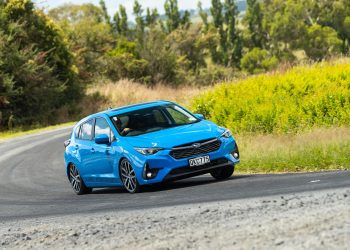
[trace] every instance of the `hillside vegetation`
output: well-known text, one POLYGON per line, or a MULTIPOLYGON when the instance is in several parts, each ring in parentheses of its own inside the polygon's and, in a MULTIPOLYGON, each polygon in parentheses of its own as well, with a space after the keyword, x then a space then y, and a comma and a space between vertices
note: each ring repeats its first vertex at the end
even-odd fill
POLYGON ((325 63, 320 63, 310 66, 299 66, 284 72, 279 72, 251 77, 246 79, 219 85, 195 99, 192 105, 193 110, 198 113, 202 113, 209 119, 223 126, 230 128, 236 133, 284 133, 297 132, 316 127, 350 125, 350 60, 342 60, 337 62, 325 63))

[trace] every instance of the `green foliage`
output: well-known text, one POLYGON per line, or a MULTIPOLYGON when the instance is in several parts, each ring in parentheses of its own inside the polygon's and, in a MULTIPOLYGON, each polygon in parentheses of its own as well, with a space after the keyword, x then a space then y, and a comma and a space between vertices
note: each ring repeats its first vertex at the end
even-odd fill
POLYGON ((187 67, 183 67, 186 71, 191 70, 195 73, 202 67, 206 66, 205 58, 206 54, 205 50, 208 42, 205 36, 202 36, 200 32, 201 28, 200 26, 194 26, 189 29, 184 28, 180 28, 175 31, 169 35, 167 39, 172 49, 179 57, 181 61, 186 62, 187 67))
POLYGON ((106 59, 105 58, 105 53, 112 48, 113 41, 113 37, 111 33, 112 29, 109 23, 103 22, 105 17, 103 11, 98 7, 91 4, 77 5, 69 4, 50 10, 49 14, 62 28, 69 42, 70 49, 75 55, 76 64, 79 68, 79 76, 82 80, 87 81, 91 80, 93 77, 102 75, 105 70, 106 59))
POLYGON ((156 24, 158 20, 159 16, 158 12, 156 8, 151 10, 149 9, 151 8, 147 8, 146 17, 146 24, 148 27, 156 25, 156 24))
POLYGON ((238 68, 240 67, 240 61, 242 57, 242 45, 241 40, 240 33, 237 28, 238 18, 238 9, 234 0, 225 0, 224 5, 224 13, 225 13, 224 17, 226 28, 226 34, 227 39, 226 46, 227 50, 226 53, 228 56, 226 64, 229 66, 234 66, 238 68))
POLYGON ((135 0, 133 9, 135 17, 136 23, 136 29, 135 27, 136 33, 136 39, 138 40, 139 44, 142 44, 143 36, 144 35, 145 23, 143 15, 143 11, 142 7, 137 0, 135 0))
POLYGON ((119 12, 116 12, 113 18, 114 22, 113 27, 114 27, 114 31, 118 34, 125 37, 127 36, 129 32, 128 23, 128 19, 125 7, 123 5, 119 5, 119 12))
POLYGON ((141 58, 142 58, 148 62, 148 68, 149 78, 150 78, 149 82, 154 83, 177 83, 176 70, 177 65, 176 60, 176 56, 171 49, 170 46, 167 46, 166 36, 167 35, 157 28, 151 28, 149 32, 145 36, 144 40, 140 54, 141 58))
POLYGON ((261 73, 270 70, 276 66, 278 62, 277 58, 268 54, 270 53, 266 50, 261 49, 257 48, 254 48, 253 50, 249 52, 242 58, 241 62, 241 66, 242 68, 250 73, 261 73))
POLYGON ((125 38, 120 38, 117 43, 116 49, 111 50, 108 54, 110 59, 107 67, 108 69, 108 75, 114 80, 124 79, 127 78, 142 82, 146 82, 150 79, 144 77, 148 75, 147 69, 148 71, 148 62, 145 60, 140 58, 139 54, 136 47, 138 45, 134 42, 129 41, 125 38))
POLYGON ((202 4, 199 0, 198 5, 198 12, 200 16, 204 26, 204 32, 208 31, 209 22, 208 21, 208 16, 207 12, 204 11, 202 7, 202 4))
POLYGON ((341 46, 342 42, 337 36, 336 31, 329 27, 322 27, 319 25, 313 25, 308 28, 307 33, 307 39, 304 45, 304 49, 308 57, 314 60, 319 60, 323 59, 341 52, 341 46))
POLYGON ((169 84, 192 84, 209 85, 222 80, 226 81, 245 73, 260 73, 274 68, 278 62, 284 63, 299 60, 310 59, 318 61, 330 58, 335 55, 346 55, 350 48, 350 0, 324 0, 320 1, 308 0, 247 0, 248 7, 245 14, 238 12, 235 0, 213 0, 209 13, 198 2, 198 9, 202 23, 191 23, 191 13, 188 11, 180 12, 177 0, 164 0, 164 16, 160 17, 156 9, 143 9, 139 1, 134 1, 133 10, 135 25, 130 25, 125 7, 121 4, 111 20, 104 0, 100 0, 100 5, 86 4, 79 5, 67 4, 50 10, 48 14, 56 23, 55 25, 43 12, 36 10, 31 0, 9 0, 0 2, 1 9, 0 14, 0 124, 11 127, 17 123, 30 122, 35 119, 39 122, 50 119, 56 109, 66 110, 68 96, 72 99, 78 98, 82 93, 76 77, 82 82, 86 84, 100 77, 114 79, 128 78, 148 84, 161 82, 169 84), (42 101, 43 91, 47 92, 48 99, 42 101))
POLYGON ((279 73, 272 75, 263 75, 249 78, 238 82, 219 85, 213 90, 197 98, 192 105, 196 113, 202 113, 209 119, 238 133, 242 132, 283 133, 295 132, 314 127, 325 126, 350 125, 350 62, 343 63, 325 64, 317 64, 313 66, 297 67, 285 73, 279 73))
POLYGON ((239 30, 237 29, 238 19, 238 12, 237 7, 235 1, 231 0, 225 0, 223 4, 220 0, 212 0, 212 6, 210 9, 213 19, 212 25, 216 30, 219 36, 219 46, 216 48, 211 48, 211 52, 212 60, 216 63, 220 63, 227 66, 234 66, 239 68, 239 63, 242 56, 242 49, 243 47, 239 30))
POLYGON ((335 0, 331 1, 315 1, 314 3, 312 15, 314 20, 318 20, 316 22, 322 26, 328 26, 336 30, 339 37, 342 41, 342 52, 345 53, 349 52, 350 40, 350 1, 346 0, 335 0))
MULTIPOLYGON (((42 123, 49 124, 55 122, 55 116, 57 109, 65 105, 68 101, 79 100, 82 94, 82 90, 80 86, 76 81, 74 71, 73 59, 58 27, 40 11, 36 11, 32 2, 28 0, 24 1, 16 0, 12 0, 0 4, 0 87, 1 97, 0 99, 1 115, 0 127, 10 129, 20 125, 28 126, 34 123, 42 123)), ((69 112, 73 112, 72 108, 69 112)))
POLYGON ((111 25, 111 19, 108 13, 106 5, 104 0, 100 0, 100 2, 99 2, 104 18, 105 22, 110 25, 111 25))
POLYGON ((266 47, 266 36, 263 27, 264 14, 262 10, 261 3, 260 1, 256 0, 247 0, 247 8, 246 13, 243 20, 247 28, 246 32, 248 36, 247 43, 249 48, 261 48, 261 49, 266 47))
POLYGON ((165 0, 165 2, 164 7, 166 16, 168 17, 166 22, 167 28, 168 33, 172 33, 171 32, 179 27, 181 23, 181 19, 180 12, 179 12, 177 0, 165 0))

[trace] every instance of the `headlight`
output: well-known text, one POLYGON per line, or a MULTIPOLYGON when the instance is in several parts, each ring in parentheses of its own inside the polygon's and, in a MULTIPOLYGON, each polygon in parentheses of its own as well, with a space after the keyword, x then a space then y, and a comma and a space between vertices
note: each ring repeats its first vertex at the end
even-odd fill
POLYGON ((221 137, 230 138, 232 135, 231 131, 228 129, 226 129, 221 135, 221 137))
POLYGON ((144 155, 152 155, 160 151, 161 150, 163 149, 161 148, 135 148, 135 150, 144 155))

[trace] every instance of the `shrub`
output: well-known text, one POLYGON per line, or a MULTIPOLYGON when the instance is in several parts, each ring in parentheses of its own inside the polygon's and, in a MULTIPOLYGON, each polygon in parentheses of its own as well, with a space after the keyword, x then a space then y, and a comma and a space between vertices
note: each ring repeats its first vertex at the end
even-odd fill
POLYGON ((241 60, 241 66, 242 68, 250 73, 259 73, 267 71, 273 68, 277 65, 278 61, 276 57, 272 56, 270 56, 268 51, 266 50, 261 49, 257 48, 254 48, 254 49, 247 53, 241 60))
POLYGON ((273 68, 277 65, 278 62, 276 57, 272 56, 270 56, 268 51, 263 49, 255 48, 254 49, 247 53, 241 60, 241 66, 242 68, 250 73, 259 73, 267 71, 273 68))
POLYGON ((192 106, 196 113, 202 113, 211 120, 231 129, 236 132, 248 132, 281 133, 295 132, 313 127, 350 124, 350 61, 325 64, 321 63, 313 66, 300 66, 283 73, 269 74, 252 77, 237 82, 219 85, 212 90, 195 99, 192 106))
POLYGON ((307 35, 307 39, 305 40, 304 49, 308 57, 314 60, 321 60, 335 54, 340 53, 342 41, 338 37, 337 32, 333 29, 329 27, 322 27, 316 24, 308 28, 307 35))

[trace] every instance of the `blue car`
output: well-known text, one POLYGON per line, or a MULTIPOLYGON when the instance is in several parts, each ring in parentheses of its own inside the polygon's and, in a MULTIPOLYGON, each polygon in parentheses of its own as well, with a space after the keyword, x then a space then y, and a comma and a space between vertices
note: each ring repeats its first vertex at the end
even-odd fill
POLYGON ((202 114, 193 114, 184 108, 172 102, 166 101, 156 101, 112 109, 88 116, 76 124, 69 140, 65 141, 65 151, 64 155, 66 172, 74 192, 79 195, 89 193, 95 188, 123 186, 130 193, 139 193, 142 186, 152 184, 181 179, 209 173, 216 179, 221 180, 229 178, 233 174, 235 165, 239 162, 239 153, 237 145, 229 130, 218 126, 212 122, 205 120, 202 114))

